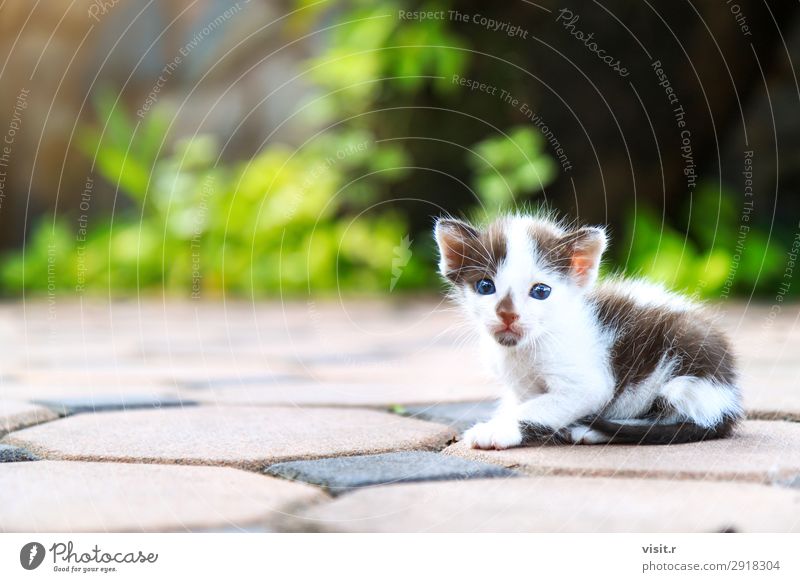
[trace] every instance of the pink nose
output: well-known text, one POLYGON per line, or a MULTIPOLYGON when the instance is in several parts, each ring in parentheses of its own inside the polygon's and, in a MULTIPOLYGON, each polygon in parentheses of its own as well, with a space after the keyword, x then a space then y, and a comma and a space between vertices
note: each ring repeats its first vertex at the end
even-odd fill
POLYGON ((508 311, 498 311, 497 314, 499 318, 506 326, 510 326, 513 323, 519 319, 519 315, 514 312, 508 311))

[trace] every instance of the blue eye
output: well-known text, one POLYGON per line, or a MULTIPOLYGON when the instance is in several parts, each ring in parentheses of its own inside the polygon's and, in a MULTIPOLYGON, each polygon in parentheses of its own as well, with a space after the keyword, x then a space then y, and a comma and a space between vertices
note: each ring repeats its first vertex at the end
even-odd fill
POLYGON ((551 293, 551 288, 547 285, 542 283, 538 283, 532 287, 530 292, 530 296, 535 299, 542 300, 546 299, 551 293))
POLYGON ((495 286, 493 282, 489 279, 482 279, 477 282, 475 286, 476 292, 480 295, 489 295, 495 293, 495 286))

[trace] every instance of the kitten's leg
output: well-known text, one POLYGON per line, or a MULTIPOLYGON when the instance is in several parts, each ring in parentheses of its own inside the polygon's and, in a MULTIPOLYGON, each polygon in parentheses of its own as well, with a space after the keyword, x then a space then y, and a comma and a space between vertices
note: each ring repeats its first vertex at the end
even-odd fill
POLYGON ((479 423, 466 431, 463 436, 463 440, 472 448, 489 449, 502 449, 516 446, 520 439, 517 419, 518 413, 519 401, 513 391, 508 391, 502 398, 498 407, 489 421, 479 423))
POLYGON ((600 378, 578 383, 559 382, 548 385, 548 392, 515 406, 501 409, 496 416, 489 421, 477 425, 465 433, 464 438, 468 445, 474 448, 489 449, 503 449, 517 446, 529 442, 551 439, 563 442, 569 439, 568 431, 561 430, 574 424, 580 419, 599 412, 612 395, 613 387, 600 378))
POLYGON ((569 428, 569 440, 575 444, 600 444, 610 442, 610 436, 595 430, 586 425, 580 424, 569 428))

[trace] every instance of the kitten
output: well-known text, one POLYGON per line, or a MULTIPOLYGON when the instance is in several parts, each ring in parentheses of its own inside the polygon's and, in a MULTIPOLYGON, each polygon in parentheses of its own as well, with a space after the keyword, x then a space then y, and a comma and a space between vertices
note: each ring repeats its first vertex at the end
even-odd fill
POLYGON ((463 438, 473 448, 500 449, 545 441, 592 444, 605 442, 668 444, 727 437, 742 414, 733 356, 727 339, 698 306, 686 298, 640 280, 614 279, 597 283, 599 265, 607 240, 604 229, 595 227, 571 228, 548 217, 515 215, 500 218, 481 230, 457 219, 441 218, 435 226, 442 275, 452 284, 452 295, 477 327, 492 368, 507 389, 493 418, 468 430, 463 438))

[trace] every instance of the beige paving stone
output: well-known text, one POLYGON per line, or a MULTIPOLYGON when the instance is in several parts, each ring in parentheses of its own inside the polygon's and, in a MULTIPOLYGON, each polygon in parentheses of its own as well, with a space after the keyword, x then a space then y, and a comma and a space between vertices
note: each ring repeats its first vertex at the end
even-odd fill
POLYGON ((287 519, 284 528, 305 531, 365 532, 714 532, 731 530, 745 532, 800 532, 800 490, 753 484, 628 479, 561 477, 535 477, 522 479, 473 480, 394 485, 362 490, 301 512, 300 518, 287 519))
POLYGON ((209 407, 112 412, 90 415, 78 415, 10 434, 2 442, 22 446, 44 458, 60 459, 222 465, 259 469, 265 464, 288 460, 386 452, 394 450, 439 449, 454 438, 455 432, 441 425, 371 410, 349 409, 277 407, 273 408, 209 407))
POLYGON ((5 400, 0 399, 0 436, 12 431, 58 418, 57 414, 44 407, 21 401, 5 400))
POLYGON ((215 378, 268 376, 293 372, 296 370, 277 362, 239 362, 234 358, 212 361, 204 360, 201 353, 192 361, 185 358, 170 361, 149 361, 145 359, 131 359, 116 361, 98 361, 87 364, 76 362, 73 367, 63 366, 48 369, 42 368, 14 370, 10 371, 12 375, 24 381, 37 382, 55 377, 66 378, 73 377, 104 381, 120 379, 166 383, 201 381, 209 381, 215 378))
POLYGON ((463 441, 445 449, 445 453, 502 465, 525 473, 538 475, 557 474, 627 477, 652 477, 709 480, 736 480, 758 482, 770 482, 793 478, 800 474, 800 423, 773 421, 745 421, 733 438, 695 443, 661 446, 599 445, 548 445, 517 448, 498 451, 486 451, 467 448, 463 441))
POLYGON ((451 382, 429 382, 421 379, 414 383, 404 384, 380 382, 295 382, 252 383, 237 386, 203 389, 181 390, 181 396, 194 401, 215 404, 325 406, 346 407, 359 406, 385 408, 397 405, 448 403, 489 399, 493 393, 484 386, 451 382))
POLYGON ((89 376, 80 374, 72 375, 66 373, 52 374, 40 374, 33 378, 14 378, 0 384, 0 399, 5 398, 28 401, 47 400, 57 398, 84 398, 131 395, 167 398, 177 396, 177 390, 165 382, 151 381, 133 377, 118 376, 110 374, 94 375, 89 376))
POLYGON ((759 419, 789 419, 800 422, 800 365, 793 368, 773 368, 763 369, 751 368, 742 372, 741 383, 744 402, 748 417, 759 419))
POLYGON ((308 367, 309 373, 318 381, 341 382, 376 382, 411 385, 422 382, 429 384, 461 385, 472 390, 473 398, 479 395, 486 398, 497 397, 501 391, 499 385, 491 380, 475 348, 461 350, 451 349, 436 349, 421 353, 408 354, 390 360, 373 362, 345 362, 334 364, 325 364, 308 367))
POLYGON ((312 487, 229 468, 82 462, 40 461, 28 463, 0 463, 0 532, 131 532, 180 531, 269 525, 276 517, 293 511, 302 505, 323 500, 325 495, 312 487))

